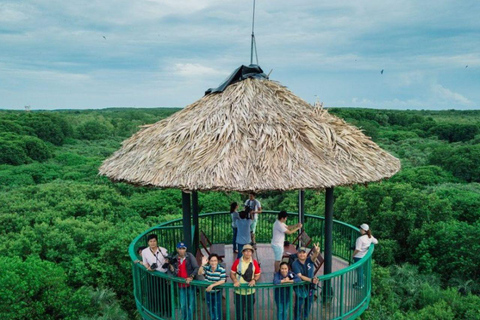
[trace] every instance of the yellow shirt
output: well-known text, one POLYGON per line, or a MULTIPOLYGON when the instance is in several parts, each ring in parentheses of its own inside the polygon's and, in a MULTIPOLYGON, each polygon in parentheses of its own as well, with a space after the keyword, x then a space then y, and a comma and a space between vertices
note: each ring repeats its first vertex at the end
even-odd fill
MULTIPOLYGON (((239 262, 239 266, 237 268, 241 269, 241 274, 243 275, 247 269, 250 263, 251 262, 252 262, 253 268, 253 272, 255 275, 255 266, 253 262, 253 258, 245 262, 243 258, 244 257, 241 257, 239 262), (240 263, 241 264, 241 268, 240 266, 240 263)), ((247 295, 254 294, 256 290, 250 287, 246 288, 242 288, 237 288, 234 290, 236 294, 245 295, 247 295)), ((237 274, 237 279, 240 283, 241 284, 248 284, 248 282, 241 276, 237 274)))

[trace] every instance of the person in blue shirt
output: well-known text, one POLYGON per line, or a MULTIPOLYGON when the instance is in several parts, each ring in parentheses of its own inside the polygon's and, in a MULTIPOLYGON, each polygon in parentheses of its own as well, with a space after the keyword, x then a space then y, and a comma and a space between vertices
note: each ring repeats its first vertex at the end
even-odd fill
POLYGON ((238 251, 237 258, 238 259, 242 257, 243 248, 246 244, 250 244, 251 242, 251 234, 250 230, 252 222, 252 221, 248 216, 247 212, 243 211, 242 210, 239 214, 240 219, 236 220, 237 226, 237 233, 236 242, 238 247, 238 251))
POLYGON ((296 320, 300 320, 307 319, 313 302, 315 288, 318 283, 318 279, 315 275, 315 262, 320 252, 318 244, 315 244, 311 256, 308 256, 305 247, 301 247, 297 252, 298 259, 294 261, 292 268, 293 272, 303 281, 310 282, 307 284, 295 287, 296 298, 294 310, 296 320))
MULTIPOLYGON (((291 293, 291 286, 282 286, 282 287, 274 289, 274 298, 277 305, 277 316, 278 320, 287 320, 289 307, 292 294, 291 293)), ((280 263, 279 271, 274 274, 274 279, 273 281, 274 285, 290 284, 297 283, 301 281, 301 279, 291 271, 289 269, 287 261, 280 263)))

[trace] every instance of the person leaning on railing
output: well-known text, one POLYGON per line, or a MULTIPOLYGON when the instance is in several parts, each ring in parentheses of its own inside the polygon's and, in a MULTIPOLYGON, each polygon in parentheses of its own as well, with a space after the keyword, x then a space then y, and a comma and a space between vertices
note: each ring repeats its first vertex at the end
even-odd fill
MULTIPOLYGON (((355 263, 361 260, 366 254, 371 244, 378 244, 378 240, 372 236, 371 230, 368 225, 364 223, 360 227, 359 231, 361 236, 357 238, 354 251, 352 255, 355 263)), ((353 283, 353 287, 357 289, 363 289, 364 285, 363 272, 363 266, 357 266, 357 283, 353 283)))
POLYGON ((235 260, 231 268, 230 277, 234 284, 235 290, 234 299, 235 303, 236 319, 249 320, 253 320, 253 311, 255 300, 255 289, 253 288, 260 277, 261 273, 260 265, 252 257, 254 250, 252 246, 247 244, 248 245, 243 246, 242 253, 243 254, 241 258, 235 260), (239 287, 243 284, 248 284, 248 287, 239 287))
MULTIPOLYGON (((291 298, 291 292, 290 287, 282 286, 284 287, 274 288, 274 298, 277 305, 277 316, 278 320, 287 320, 289 306, 291 298)), ((279 271, 275 273, 273 283, 275 286, 285 284, 290 284, 297 283, 302 280, 290 270, 287 262, 280 263, 279 271)))
MULTIPOLYGON (((151 312, 164 315, 170 315, 171 311, 170 290, 169 284, 166 279, 156 276, 151 276, 151 279, 146 296, 147 298, 147 307, 151 312)), ((156 234, 151 234, 147 236, 148 247, 143 250, 141 255, 142 257, 142 265, 150 272, 156 271, 164 273, 168 270, 164 267, 167 260, 166 258, 168 253, 166 248, 160 247, 158 245, 158 238, 156 234)))
POLYGON ((314 263, 320 253, 319 245, 315 243, 311 257, 308 256, 305 247, 301 247, 298 251, 297 256, 299 257, 292 263, 292 270, 301 280, 309 282, 309 284, 296 286, 295 288, 296 298, 294 310, 295 315, 295 319, 307 319, 314 299, 314 290, 318 282, 318 278, 314 274, 315 267, 314 263))
POLYGON ((204 275, 206 281, 211 283, 206 289, 206 294, 205 292, 207 307, 208 307, 211 320, 222 320, 222 289, 216 288, 218 286, 226 282, 226 270, 219 263, 219 256, 213 253, 207 258, 202 256, 202 264, 199 269, 198 274, 200 275, 204 275))
POLYGON ((146 246, 141 246, 137 249, 137 253, 142 259, 142 260, 138 260, 138 259, 133 262, 136 264, 140 263, 139 264, 143 265, 143 261, 142 254, 143 250, 147 248, 146 246))
POLYGON ((178 277, 185 278, 186 283, 178 283, 181 311, 184 320, 193 320, 193 317, 195 309, 195 287, 190 285, 189 283, 194 280, 198 273, 199 267, 195 257, 190 253, 186 251, 187 248, 184 242, 179 242, 176 247, 177 249, 177 254, 172 259, 172 261, 168 270, 178 277))

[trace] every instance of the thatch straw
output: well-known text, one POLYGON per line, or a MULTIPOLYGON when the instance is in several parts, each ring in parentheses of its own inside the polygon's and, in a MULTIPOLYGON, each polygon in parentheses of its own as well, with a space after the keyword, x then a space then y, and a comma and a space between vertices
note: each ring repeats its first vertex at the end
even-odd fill
POLYGON ((283 86, 269 80, 248 79, 228 86, 224 92, 208 95, 171 116, 143 129, 124 142, 122 148, 104 162, 99 173, 117 181, 124 181, 132 184, 188 190, 258 191, 273 190, 314 189, 378 181, 393 175, 400 170, 400 161, 383 150, 356 128, 321 108, 315 108, 296 96, 283 86))

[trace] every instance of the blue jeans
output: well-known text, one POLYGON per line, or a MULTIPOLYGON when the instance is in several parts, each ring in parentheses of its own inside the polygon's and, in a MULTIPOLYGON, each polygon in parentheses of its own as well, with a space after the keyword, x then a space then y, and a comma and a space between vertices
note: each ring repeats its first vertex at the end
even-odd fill
POLYGON ((233 228, 232 226, 233 232, 233 240, 232 242, 233 246, 233 250, 235 251, 237 250, 237 246, 236 239, 238 231, 238 228, 233 228))
POLYGON ((296 301, 294 309, 295 319, 298 320, 303 320, 308 318, 313 301, 314 296, 313 294, 313 290, 309 290, 309 294, 308 297, 303 298, 298 296, 296 297, 296 301))
MULTIPOLYGON (((359 266, 358 268, 357 266, 357 284, 359 287, 363 287, 364 283, 363 274, 363 266, 359 266)), ((353 259, 355 263, 361 260, 363 258, 358 258, 354 257, 353 259)))
POLYGON ((195 288, 191 286, 184 288, 179 288, 179 293, 181 310, 183 319, 186 320, 193 320, 193 316, 195 308, 195 288))
POLYGON ((290 299, 285 299, 279 298, 281 299, 275 299, 277 306, 277 314, 278 320, 287 320, 287 319, 289 312, 289 307, 290 299))
POLYGON ((222 318, 222 291, 220 290, 217 292, 207 292, 205 293, 206 297, 206 301, 208 308, 211 320, 221 320, 222 318))
POLYGON ((244 244, 237 244, 238 246, 238 252, 237 257, 238 259, 242 257, 242 253, 243 247, 246 245, 244 244))

